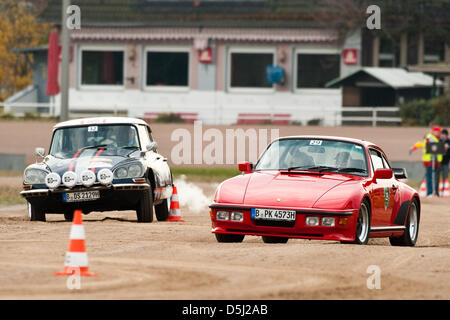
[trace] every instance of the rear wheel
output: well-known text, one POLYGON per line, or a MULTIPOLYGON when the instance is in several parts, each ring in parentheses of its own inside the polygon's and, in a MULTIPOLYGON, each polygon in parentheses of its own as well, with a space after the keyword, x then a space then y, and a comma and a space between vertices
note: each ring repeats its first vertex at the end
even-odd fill
POLYGON ((418 237, 419 225, 419 212, 418 207, 417 200, 413 200, 410 206, 406 223, 406 227, 405 231, 401 237, 391 237, 389 238, 391 245, 396 246, 415 246, 418 237))
POLYGON ((223 243, 242 242, 245 236, 245 235, 226 234, 217 234, 216 232, 215 236, 218 242, 223 243))
POLYGON ((138 204, 137 210, 136 210, 138 222, 152 222, 153 220, 153 201, 152 197, 151 192, 150 190, 146 190, 142 192, 141 198, 138 204))
POLYGON ((290 238, 284 237, 280 237, 266 236, 262 236, 262 239, 264 243, 287 243, 289 239, 290 238))
POLYGON ((169 212, 168 203, 167 199, 164 199, 161 204, 155 205, 155 211, 156 217, 158 221, 165 221, 167 220, 169 216, 169 212))
POLYGON ((30 221, 46 221, 46 218, 44 210, 40 207, 35 205, 30 205, 32 204, 28 203, 28 213, 30 221))

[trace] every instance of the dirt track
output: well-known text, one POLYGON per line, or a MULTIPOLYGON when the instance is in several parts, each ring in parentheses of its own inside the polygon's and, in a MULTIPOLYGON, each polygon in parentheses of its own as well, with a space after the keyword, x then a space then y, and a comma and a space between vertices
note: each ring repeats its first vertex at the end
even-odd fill
MULTIPOLYGON (((209 211, 188 209, 189 203, 181 207, 185 223, 156 222, 151 224, 137 224, 134 212, 93 213, 84 217, 90 270, 99 273, 98 277, 82 278, 80 291, 66 289, 66 277, 54 277, 53 273, 62 270, 71 223, 65 222, 62 215, 48 215, 47 223, 27 221, 26 208, 22 205, 11 207, 0 207, 0 299, 364 299, 450 299, 450 199, 425 199, 417 246, 413 248, 391 247, 387 239, 371 239, 368 246, 344 245, 333 242, 298 240, 291 240, 286 244, 263 244, 259 237, 247 237, 242 244, 218 244, 210 231, 209 211), (381 267, 381 290, 368 290, 365 281, 370 276, 366 271, 369 264, 381 267)), ((215 186, 200 185, 209 197, 215 186)), ((184 191, 179 188, 180 198, 184 191)))

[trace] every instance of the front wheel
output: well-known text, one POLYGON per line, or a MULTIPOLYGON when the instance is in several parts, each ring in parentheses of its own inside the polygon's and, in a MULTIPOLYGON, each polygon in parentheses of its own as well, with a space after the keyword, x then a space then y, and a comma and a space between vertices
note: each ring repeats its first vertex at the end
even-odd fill
MULTIPOLYGON (((366 200, 362 202, 358 216, 357 221, 355 233, 355 239, 352 243, 351 241, 350 243, 362 245, 366 245, 367 244, 369 239, 370 225, 370 211, 368 202, 366 200)), ((340 243, 344 243, 346 242, 342 242, 340 243)))
POLYGON ((290 238, 284 237, 280 237, 266 236, 262 236, 262 239, 264 243, 287 243, 289 239, 290 238))
POLYGON ((417 201, 413 200, 410 206, 408 214, 408 218, 407 218, 405 231, 402 236, 398 237, 390 237, 389 239, 392 246, 415 246, 418 237, 419 223, 419 215, 417 201))
POLYGON ((242 242, 245 236, 245 235, 227 234, 220 234, 216 233, 215 236, 218 242, 223 243, 225 243, 242 242))
POLYGON ((169 216, 169 212, 168 203, 167 199, 164 199, 161 204, 155 205, 155 211, 156 217, 158 221, 165 221, 167 220, 169 216))
POLYGON ((138 205, 136 212, 137 214, 138 222, 143 222, 148 223, 153 221, 153 199, 150 190, 147 190, 143 191, 140 199, 138 205))
POLYGON ((46 218, 44 210, 38 206, 29 204, 28 202, 28 214, 30 221, 41 221, 45 222, 46 220, 46 218))

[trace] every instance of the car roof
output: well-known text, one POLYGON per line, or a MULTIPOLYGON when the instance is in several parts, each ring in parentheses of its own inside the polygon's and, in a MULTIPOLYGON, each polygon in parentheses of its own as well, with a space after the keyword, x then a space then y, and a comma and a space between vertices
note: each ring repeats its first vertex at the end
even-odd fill
POLYGON ((65 127, 81 126, 88 125, 93 125, 114 124, 137 124, 144 125, 148 126, 148 124, 143 120, 135 118, 123 117, 92 117, 90 118, 75 119, 57 123, 54 127, 54 129, 65 127))
POLYGON ((274 140, 293 139, 297 138, 300 139, 317 139, 342 141, 346 142, 357 143, 365 146, 366 147, 375 147, 379 148, 377 145, 371 142, 359 139, 352 138, 346 137, 330 136, 310 135, 300 135, 296 136, 290 136, 280 137, 274 140))

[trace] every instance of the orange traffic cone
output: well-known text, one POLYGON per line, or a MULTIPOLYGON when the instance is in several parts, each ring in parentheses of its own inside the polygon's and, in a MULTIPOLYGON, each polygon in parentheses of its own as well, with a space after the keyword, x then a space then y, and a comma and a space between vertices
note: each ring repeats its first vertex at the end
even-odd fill
POLYGON ((445 181, 443 194, 442 197, 445 198, 450 198, 449 183, 448 177, 445 181))
POLYGON ((438 193, 439 191, 439 196, 442 196, 444 191, 444 186, 443 179, 441 178, 439 183, 439 187, 438 191, 439 189, 438 193))
POLYGON ((174 222, 184 222, 184 221, 181 216, 181 212, 179 204, 179 200, 176 186, 174 184, 170 204, 170 210, 169 217, 167 221, 174 222))
POLYGON ((81 210, 75 210, 73 219, 73 223, 71 229, 69 245, 68 250, 66 253, 65 263, 63 272, 54 273, 56 276, 65 275, 69 275, 78 274, 82 276, 96 276, 97 274, 88 271, 88 260, 85 245, 85 235, 84 228, 82 224, 82 214, 81 210))
POLYGON ((422 197, 426 197, 427 195, 427 190, 426 183, 425 179, 423 179, 420 186, 419 191, 419 196, 422 197))

